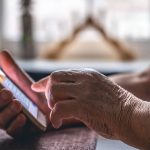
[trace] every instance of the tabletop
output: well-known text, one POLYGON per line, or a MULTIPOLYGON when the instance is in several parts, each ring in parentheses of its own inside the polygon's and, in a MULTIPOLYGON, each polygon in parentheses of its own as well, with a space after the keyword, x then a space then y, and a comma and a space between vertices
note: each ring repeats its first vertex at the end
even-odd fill
POLYGON ((138 150, 134 148, 127 145, 120 141, 106 139, 100 136, 97 139, 97 135, 93 132, 86 128, 76 127, 78 128, 68 128, 57 131, 51 131, 43 134, 39 136, 32 136, 29 138, 21 140, 16 140, 6 134, 4 131, 0 130, 0 150, 78 150, 127 150, 138 150))

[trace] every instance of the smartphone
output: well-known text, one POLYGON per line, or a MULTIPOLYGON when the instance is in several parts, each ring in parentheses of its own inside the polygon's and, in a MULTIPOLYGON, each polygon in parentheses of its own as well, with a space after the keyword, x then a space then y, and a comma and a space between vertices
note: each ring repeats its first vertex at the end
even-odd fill
POLYGON ((33 103, 31 99, 16 85, 7 75, 1 67, 0 69, 0 84, 5 88, 11 91, 16 100, 20 102, 22 104, 23 108, 23 113, 29 118, 31 122, 37 126, 40 130, 45 131, 47 127, 47 122, 46 117, 37 106, 35 103, 33 103))

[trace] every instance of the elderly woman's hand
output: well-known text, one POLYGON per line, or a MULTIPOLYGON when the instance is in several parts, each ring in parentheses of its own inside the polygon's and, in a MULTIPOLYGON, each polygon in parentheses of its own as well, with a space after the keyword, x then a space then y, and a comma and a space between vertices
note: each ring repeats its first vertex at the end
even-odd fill
POLYGON ((62 124, 62 120, 66 119, 73 118, 77 119, 85 123, 88 127, 94 129, 97 133, 109 138, 118 138, 127 131, 130 127, 131 123, 132 113, 138 103, 136 100, 132 101, 132 97, 135 97, 114 83, 110 81, 107 77, 93 70, 85 69, 83 70, 74 70, 58 71, 54 72, 48 77, 40 81, 33 85, 32 84, 32 89, 33 89, 39 92, 41 91, 45 91, 46 96, 48 100, 49 105, 52 110, 50 115, 50 119, 52 123, 55 128, 59 128, 62 124))

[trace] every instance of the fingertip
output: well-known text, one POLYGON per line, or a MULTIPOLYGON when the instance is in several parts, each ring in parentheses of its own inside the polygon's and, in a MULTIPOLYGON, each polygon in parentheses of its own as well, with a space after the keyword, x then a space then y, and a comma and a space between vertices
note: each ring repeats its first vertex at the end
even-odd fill
POLYGON ((33 83, 31 86, 31 89, 36 92, 44 92, 45 91, 45 87, 40 83, 36 82, 37 83, 33 83))
POLYGON ((31 85, 31 90, 33 90, 35 92, 41 92, 41 89, 35 84, 33 85, 31 85))
POLYGON ((33 91, 36 90, 36 83, 33 83, 31 86, 31 88, 33 91))

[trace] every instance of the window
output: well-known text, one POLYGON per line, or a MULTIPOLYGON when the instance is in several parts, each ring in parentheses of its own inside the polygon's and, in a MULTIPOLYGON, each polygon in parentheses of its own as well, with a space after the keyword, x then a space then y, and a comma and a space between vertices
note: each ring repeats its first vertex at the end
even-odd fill
MULTIPOLYGON (((103 20, 105 25, 108 32, 120 38, 146 39, 150 37, 150 30, 149 1, 147 0, 94 0, 94 9, 95 14, 99 15, 100 20, 103 15, 103 20)), ((61 38, 70 32, 73 27, 73 23, 77 23, 83 19, 86 13, 86 3, 90 1, 85 0, 83 1, 79 0, 73 1, 75 0, 33 0, 32 8, 32 13, 34 20, 34 27, 35 39, 38 41, 48 41, 61 38)), ((6 39, 16 41, 20 39, 21 33, 21 29, 20 24, 22 11, 21 10, 21 0, 5 0, 5 13, 4 22, 5 20, 4 27, 4 35, 6 39)))
POLYGON ((105 20, 106 26, 109 32, 119 37, 119 38, 144 39, 150 38, 150 16, 149 1, 147 0, 125 0, 127 1, 121 0, 107 0, 107 3, 106 0, 103 9, 106 10, 106 16, 105 20))
MULTIPOLYGON (((52 43, 63 38, 70 35, 75 25, 80 24, 86 18, 87 14, 87 8, 91 7, 91 11, 96 17, 104 26, 107 32, 112 36, 125 40, 137 47, 138 51, 140 50, 149 52, 150 42, 150 7, 149 0, 31 0, 32 2, 31 9, 31 13, 33 17, 33 27, 34 39, 37 44, 39 44, 35 50, 40 50, 44 47, 40 48, 46 43, 52 43)), ((3 19, 3 23, 0 21, 0 48, 2 44, 3 48, 12 50, 16 56, 21 56, 17 54, 20 53, 20 41, 22 34, 21 19, 23 11, 21 2, 24 0, 0 0, 0 4, 4 3, 3 9, 4 11, 3 19), (4 28, 1 28, 2 24, 4 28)), ((81 34, 83 38, 89 38, 85 33, 81 34)), ((147 52, 143 55, 147 56, 147 52)), ((1 4, 0 11, 2 11, 1 4)), ((0 19, 2 15, 0 12, 0 19)))

